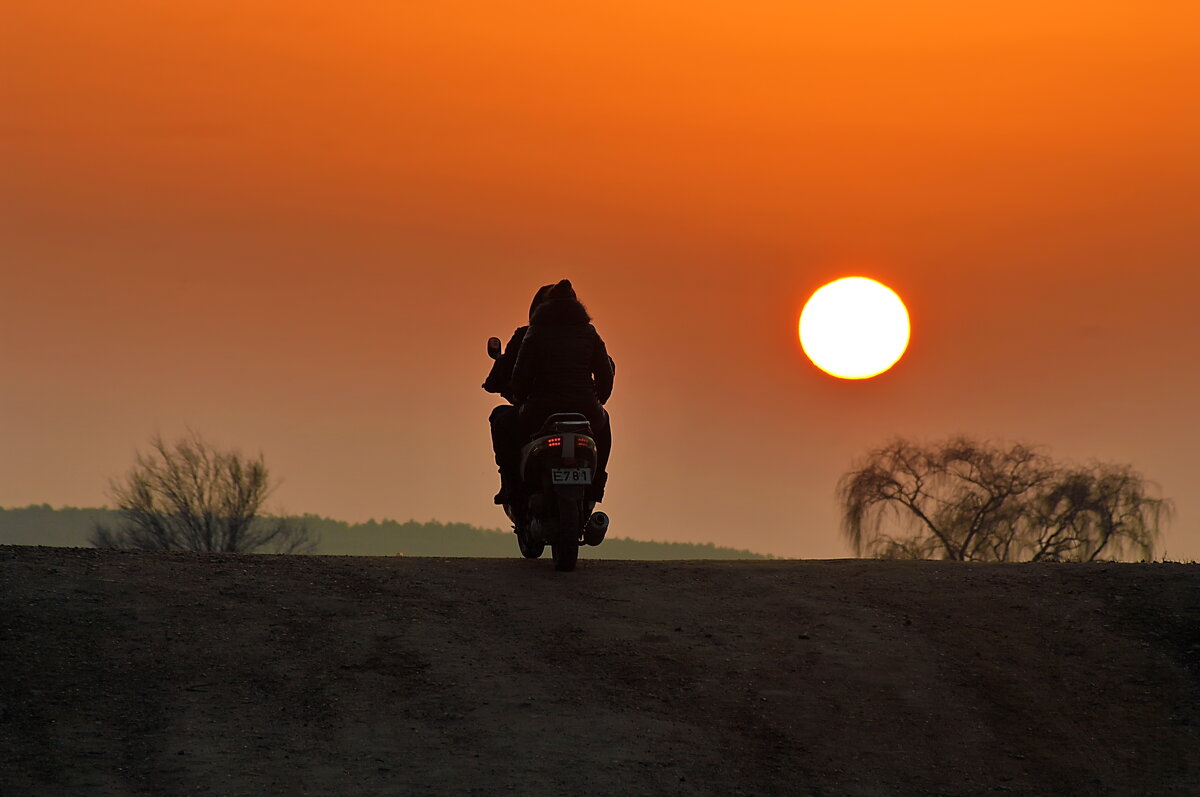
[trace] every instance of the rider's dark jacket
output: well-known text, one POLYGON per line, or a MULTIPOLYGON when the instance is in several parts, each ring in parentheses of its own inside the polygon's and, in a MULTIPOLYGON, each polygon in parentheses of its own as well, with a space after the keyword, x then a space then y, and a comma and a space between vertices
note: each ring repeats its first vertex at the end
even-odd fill
POLYGON ((511 390, 517 403, 527 402, 559 411, 585 412, 608 401, 613 389, 613 369, 604 342, 595 328, 584 306, 575 298, 552 298, 538 306, 520 343, 511 379, 511 390))

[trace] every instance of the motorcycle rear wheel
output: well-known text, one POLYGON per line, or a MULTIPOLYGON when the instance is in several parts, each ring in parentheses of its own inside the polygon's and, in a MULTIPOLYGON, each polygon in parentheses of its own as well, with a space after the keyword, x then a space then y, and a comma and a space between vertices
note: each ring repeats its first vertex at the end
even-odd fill
POLYGON ((582 520, 578 506, 575 501, 559 500, 559 541, 552 544, 552 557, 557 571, 564 572, 574 571, 576 565, 579 551, 579 536, 582 530, 582 520))

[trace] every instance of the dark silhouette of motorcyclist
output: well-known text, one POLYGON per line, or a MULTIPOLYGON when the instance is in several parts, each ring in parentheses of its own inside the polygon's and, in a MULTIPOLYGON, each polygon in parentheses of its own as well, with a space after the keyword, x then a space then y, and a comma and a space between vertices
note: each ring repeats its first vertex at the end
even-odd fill
MULTIPOLYGON (((504 504, 519 482, 520 452, 523 442, 518 411, 513 395, 511 383, 518 352, 529 327, 521 326, 516 329, 501 354, 495 361, 482 386, 485 391, 498 394, 511 403, 494 407, 489 417, 493 447, 501 478, 501 489, 494 499, 495 504, 504 504)), ((530 305, 529 316, 531 321, 535 311, 554 286, 548 283, 537 290, 530 305)))
POLYGON ((529 326, 519 347, 511 379, 513 397, 519 406, 521 439, 526 440, 539 429, 551 414, 567 412, 580 413, 588 418, 598 447, 597 472, 588 493, 588 500, 602 501, 607 476, 606 467, 611 450, 611 426, 608 414, 604 407, 613 390, 614 368, 603 340, 591 322, 591 318, 583 304, 579 301, 569 280, 563 280, 552 286, 532 313, 529 326))

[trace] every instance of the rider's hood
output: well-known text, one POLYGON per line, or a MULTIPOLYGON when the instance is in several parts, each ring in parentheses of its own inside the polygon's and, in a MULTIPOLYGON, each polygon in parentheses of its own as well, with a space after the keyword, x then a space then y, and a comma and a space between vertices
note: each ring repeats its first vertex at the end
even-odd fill
POLYGON ((552 298, 540 304, 534 312, 531 321, 533 325, 580 325, 589 323, 591 319, 585 307, 576 298, 552 298))

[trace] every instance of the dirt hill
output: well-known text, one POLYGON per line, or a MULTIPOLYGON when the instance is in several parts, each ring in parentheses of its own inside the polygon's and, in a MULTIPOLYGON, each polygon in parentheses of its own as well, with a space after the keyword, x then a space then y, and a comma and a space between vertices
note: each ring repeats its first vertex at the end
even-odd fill
POLYGON ((620 794, 1200 794, 1200 565, 970 565, 923 562, 807 561, 649 563, 584 559, 576 573, 556 574, 548 563, 508 559, 446 559, 159 554, 6 546, 0 554, 0 795, 620 794))

